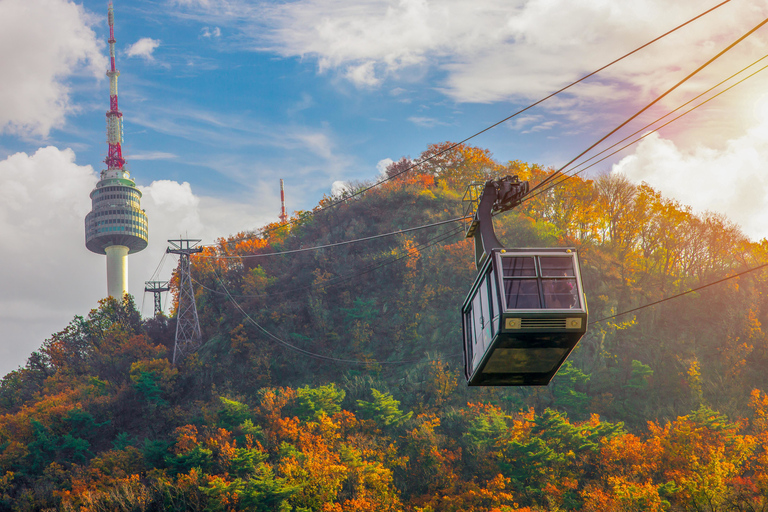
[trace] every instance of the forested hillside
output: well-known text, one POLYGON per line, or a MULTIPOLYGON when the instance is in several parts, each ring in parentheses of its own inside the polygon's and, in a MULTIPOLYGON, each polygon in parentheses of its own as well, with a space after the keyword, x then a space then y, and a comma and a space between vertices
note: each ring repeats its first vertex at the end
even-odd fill
MULTIPOLYGON (((350 186, 346 203, 330 207, 338 198, 325 198, 314 212, 297 212, 289 225, 276 224, 225 239, 193 257, 192 270, 204 344, 197 353, 172 366, 175 318, 141 319, 130 296, 119 302, 109 299, 44 342, 23 368, 4 376, 0 388, 0 508, 4 510, 223 510, 336 511, 768 510, 768 340, 761 327, 768 319, 765 272, 759 270, 626 315, 612 316, 767 263, 768 242, 752 243, 722 215, 697 215, 645 185, 636 186, 620 176, 574 177, 495 218, 498 237, 510 247, 567 245, 578 248, 591 320, 586 336, 549 386, 540 388, 466 388, 462 372, 460 307, 475 275, 473 247, 459 222, 317 250, 302 250, 462 217, 465 184, 510 174, 537 184, 551 171, 521 162, 497 163, 485 149, 461 146, 360 195, 366 183, 350 186)), ((389 168, 391 177, 409 166, 403 159, 389 168)), ((421 157, 438 154, 448 143, 430 146, 421 157)))

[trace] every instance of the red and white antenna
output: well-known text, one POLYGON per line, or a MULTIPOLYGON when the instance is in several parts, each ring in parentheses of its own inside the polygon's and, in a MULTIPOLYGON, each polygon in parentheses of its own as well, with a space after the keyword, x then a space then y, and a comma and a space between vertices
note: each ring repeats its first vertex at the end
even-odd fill
POLYGON ((286 211, 285 205, 285 201, 284 186, 283 179, 280 179, 280 184, 281 206, 281 213, 279 217, 281 223, 286 223, 288 218, 286 211))
POLYGON ((122 155, 123 130, 122 115, 118 108, 118 93, 117 80, 120 73, 116 70, 115 57, 114 16, 112 1, 110 1, 108 7, 109 40, 110 64, 110 68, 106 73, 110 81, 110 109, 107 113, 107 132, 108 154, 105 162, 109 170, 123 170, 125 160, 122 155))

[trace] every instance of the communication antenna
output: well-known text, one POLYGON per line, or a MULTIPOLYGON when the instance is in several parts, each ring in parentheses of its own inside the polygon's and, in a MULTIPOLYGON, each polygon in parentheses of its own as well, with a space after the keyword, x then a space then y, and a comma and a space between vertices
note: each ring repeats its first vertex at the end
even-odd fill
POLYGON ((280 179, 280 184, 281 206, 281 213, 279 216, 280 222, 284 224, 287 222, 288 218, 286 211, 285 203, 284 184, 283 179, 280 179))
POLYGON ((161 293, 169 291, 169 281, 146 281, 145 284, 145 292, 151 292, 154 296, 154 316, 158 316, 162 313, 161 298, 161 293))
POLYGON ((178 239, 167 241, 171 246, 165 252, 179 255, 179 290, 177 312, 177 321, 173 359, 174 365, 188 354, 195 352, 202 345, 202 337, 200 328, 190 270, 190 254, 203 252, 203 247, 194 247, 202 241, 198 239, 178 239))

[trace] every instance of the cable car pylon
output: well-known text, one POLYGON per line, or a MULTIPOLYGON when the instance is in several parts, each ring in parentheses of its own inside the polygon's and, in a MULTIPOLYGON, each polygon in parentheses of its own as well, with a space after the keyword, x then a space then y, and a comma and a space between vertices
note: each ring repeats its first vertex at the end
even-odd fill
POLYGON ((146 281, 144 291, 152 293, 154 297, 154 316, 156 317, 162 313, 161 294, 170 290, 169 281, 146 281))
POLYGON ((188 354, 196 351, 202 345, 202 338, 190 271, 190 254, 203 252, 203 247, 194 247, 202 240, 196 239, 167 240, 171 246, 165 252, 179 255, 179 289, 177 311, 177 321, 173 359, 174 366, 188 354))
POLYGON ((477 207, 465 234, 475 241, 475 258, 478 274, 462 308, 465 375, 470 386, 513 386, 548 385, 586 331, 588 313, 575 248, 506 248, 497 240, 491 215, 512 209, 520 203, 529 190, 528 183, 519 180, 518 176, 508 176, 497 180, 489 180, 483 185, 471 184, 465 196, 470 208, 477 207))

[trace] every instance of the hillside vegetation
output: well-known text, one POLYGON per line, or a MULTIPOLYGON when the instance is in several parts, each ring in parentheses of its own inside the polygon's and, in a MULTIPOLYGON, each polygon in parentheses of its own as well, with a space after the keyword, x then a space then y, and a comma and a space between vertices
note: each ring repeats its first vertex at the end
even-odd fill
MULTIPOLYGON (((192 269, 204 346, 176 366, 172 365, 175 317, 141 318, 131 298, 109 299, 44 342, 23 367, 0 381, 0 510, 357 511, 511 511, 768 510, 768 340, 761 327, 768 321, 765 272, 755 271, 659 305, 591 324, 575 352, 550 385, 542 388, 466 388, 462 372, 460 307, 475 275, 473 247, 457 223, 317 250, 301 250, 463 216, 462 194, 467 183, 512 174, 536 184, 550 171, 517 161, 500 164, 485 150, 462 145, 425 165, 326 210, 338 198, 325 198, 314 212, 297 212, 291 223, 223 239, 193 258, 192 269)), ((697 215, 646 185, 636 186, 620 176, 606 175, 591 179, 575 177, 495 218, 497 235, 511 247, 570 245, 578 249, 592 321, 600 320, 768 262, 768 242, 752 243, 722 215, 697 215)), ((391 176, 408 166, 404 159, 388 169, 391 176)), ((430 146, 422 156, 439 153, 448 143, 430 146)), ((348 196, 366 185, 351 185, 348 196)))

